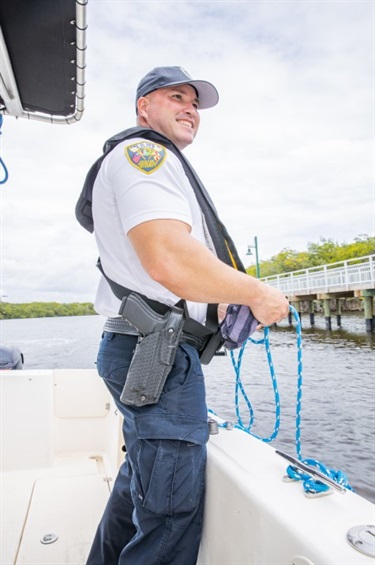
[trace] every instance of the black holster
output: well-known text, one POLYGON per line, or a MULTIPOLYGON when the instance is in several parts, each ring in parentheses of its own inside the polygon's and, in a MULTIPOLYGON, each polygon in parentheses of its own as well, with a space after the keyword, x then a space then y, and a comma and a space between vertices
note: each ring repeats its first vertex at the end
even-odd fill
POLYGON ((166 314, 162 315, 156 313, 137 295, 133 293, 124 299, 120 311, 121 315, 142 334, 139 338, 128 372, 126 381, 120 399, 125 405, 142 406, 158 402, 167 377, 173 365, 176 353, 185 322, 182 308, 171 307, 166 314))

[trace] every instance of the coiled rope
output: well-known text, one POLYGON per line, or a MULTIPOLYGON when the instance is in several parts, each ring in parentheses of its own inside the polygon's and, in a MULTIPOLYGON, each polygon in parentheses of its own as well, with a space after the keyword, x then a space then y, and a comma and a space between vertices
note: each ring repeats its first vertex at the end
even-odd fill
MULTIPOLYGON (((263 339, 256 340, 250 337, 240 349, 236 359, 234 351, 229 352, 236 377, 235 386, 235 406, 238 422, 233 426, 265 442, 271 442, 277 437, 280 427, 280 397, 272 357, 270 345, 270 333, 269 328, 265 326, 263 339), (275 413, 274 430, 270 436, 263 438, 250 431, 254 421, 254 412, 241 380, 241 366, 246 347, 249 342, 257 345, 262 343, 265 347, 272 384, 275 404, 275 413), (249 414, 249 425, 245 425, 240 415, 239 398, 240 393, 245 401, 249 414)), ((301 447, 301 420, 303 375, 302 352, 302 333, 299 315, 293 306, 289 306, 296 322, 297 371, 298 376, 297 381, 295 432, 295 439, 297 458, 303 463, 312 467, 316 467, 319 471, 345 488, 353 491, 345 474, 339 470, 330 469, 315 459, 303 459, 301 447)), ((294 480, 302 480, 305 493, 318 494, 327 491, 329 487, 290 464, 287 469, 287 476, 294 480)), ((220 427, 228 427, 228 422, 223 422, 220 427)))
MULTIPOLYGON (((6 166, 0 154, 0 165, 3 170, 4 175, 2 179, 0 179, 0 184, 4 184, 8 179, 8 171, 6 166)), ((2 132, 1 131, 3 121, 3 117, 1 113, 0 116, 0 136, 2 132)))

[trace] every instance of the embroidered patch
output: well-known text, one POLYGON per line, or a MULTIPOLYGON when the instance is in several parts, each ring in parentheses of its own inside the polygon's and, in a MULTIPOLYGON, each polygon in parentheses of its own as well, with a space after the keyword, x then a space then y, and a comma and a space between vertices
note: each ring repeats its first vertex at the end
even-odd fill
POLYGON ((166 157, 166 148, 161 145, 147 141, 143 141, 130 145, 125 148, 125 154, 131 164, 146 174, 152 173, 162 165, 166 157))

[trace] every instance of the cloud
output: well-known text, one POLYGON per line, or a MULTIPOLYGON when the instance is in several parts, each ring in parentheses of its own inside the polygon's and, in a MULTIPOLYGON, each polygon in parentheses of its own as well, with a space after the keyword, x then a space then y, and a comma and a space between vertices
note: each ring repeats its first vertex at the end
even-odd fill
POLYGON ((221 93, 219 106, 202 112, 201 128, 195 143, 185 152, 206 185, 246 264, 246 248, 257 234, 261 259, 267 259, 286 247, 301 250, 321 236, 349 242, 360 233, 374 233, 373 206, 373 133, 374 113, 372 4, 361 0, 356 2, 230 1, 146 1, 98 0, 88 5, 87 97, 82 121, 72 126, 49 125, 6 117, 3 124, 2 155, 9 169, 10 179, 0 190, 2 203, 2 288, 10 301, 52 300, 71 301, 93 299, 98 278, 94 238, 80 227, 74 218, 74 207, 88 168, 101 153, 104 141, 113 134, 134 124, 134 94, 138 81, 150 68, 160 65, 180 65, 195 77, 212 81, 221 93))

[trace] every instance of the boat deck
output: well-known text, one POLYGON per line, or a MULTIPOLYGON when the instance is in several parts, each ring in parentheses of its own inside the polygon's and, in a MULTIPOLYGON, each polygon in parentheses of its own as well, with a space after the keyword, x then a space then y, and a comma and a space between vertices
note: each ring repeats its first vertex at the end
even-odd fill
POLYGON ((3 371, 1 378, 2 457, 1 488, 1 522, 0 565, 26 564, 31 565, 83 565, 86 561, 96 529, 110 492, 110 485, 116 474, 118 466, 123 458, 122 446, 121 419, 114 407, 108 392, 95 371, 44 370, 40 371, 3 371), (46 543, 52 537, 57 536, 56 542, 46 543))
POLYGON ((112 478, 106 473, 105 456, 101 454, 83 453, 73 453, 56 458, 51 467, 5 472, 1 473, 2 509, 3 518, 1 525, 2 532, 1 559, 2 565, 24 564, 35 565, 49 565, 53 563, 85 563, 95 531, 109 495, 112 478), (67 509, 70 513, 67 521, 67 509))

